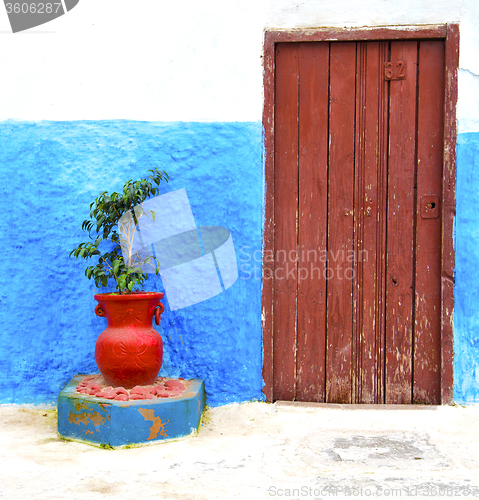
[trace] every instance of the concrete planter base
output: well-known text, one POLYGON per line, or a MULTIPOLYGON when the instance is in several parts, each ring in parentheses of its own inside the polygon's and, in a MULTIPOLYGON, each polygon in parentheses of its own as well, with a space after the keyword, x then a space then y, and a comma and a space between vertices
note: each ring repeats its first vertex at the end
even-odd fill
POLYGON ((74 390, 85 376, 75 376, 59 394, 58 403, 58 434, 67 439, 76 440, 103 447, 121 447, 138 444, 151 444, 196 434, 205 404, 205 393, 203 380, 190 380, 185 393, 177 397, 129 401, 116 401, 78 393, 74 390))

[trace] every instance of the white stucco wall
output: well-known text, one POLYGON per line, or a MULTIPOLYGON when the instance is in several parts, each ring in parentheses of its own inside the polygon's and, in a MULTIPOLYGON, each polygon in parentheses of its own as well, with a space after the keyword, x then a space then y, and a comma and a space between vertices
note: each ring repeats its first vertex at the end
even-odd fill
POLYGON ((72 11, 50 23, 21 33, 12 35, 5 10, 0 5, 0 120, 12 118, 34 120, 126 119, 176 121, 259 121, 262 113, 262 59, 263 30, 267 28, 428 24, 452 22, 460 22, 461 44, 458 115, 460 132, 479 130, 479 2, 475 0, 334 0, 227 0, 217 0, 164 2, 159 0, 82 0, 72 11))

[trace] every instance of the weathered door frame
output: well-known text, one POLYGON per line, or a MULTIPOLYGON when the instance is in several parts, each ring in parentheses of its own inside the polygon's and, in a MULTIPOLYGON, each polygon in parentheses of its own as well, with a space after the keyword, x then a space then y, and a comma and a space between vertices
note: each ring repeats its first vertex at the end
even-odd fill
POLYGON ((263 377, 265 385, 263 391, 268 401, 273 400, 273 304, 274 274, 267 256, 274 255, 274 198, 275 194, 274 179, 274 113, 275 91, 275 43, 292 42, 395 40, 414 40, 437 39, 445 41, 445 78, 443 176, 442 199, 442 258, 441 281, 441 365, 442 369, 441 396, 442 405, 453 403, 453 321, 454 299, 454 262, 453 229, 455 209, 456 155, 456 134, 457 73, 459 60, 459 24, 441 25, 382 27, 359 29, 344 29, 330 28, 274 31, 266 31, 264 41, 264 98, 263 123, 265 138, 265 179, 266 183, 265 204, 262 310, 263 349, 263 377))

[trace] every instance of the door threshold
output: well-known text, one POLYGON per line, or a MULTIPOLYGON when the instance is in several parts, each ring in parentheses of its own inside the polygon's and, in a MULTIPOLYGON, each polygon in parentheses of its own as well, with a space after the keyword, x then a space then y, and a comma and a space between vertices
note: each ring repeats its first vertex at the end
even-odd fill
POLYGON ((276 400, 275 405, 282 407, 303 407, 320 408, 344 410, 437 410, 439 406, 437 405, 411 404, 347 404, 329 403, 309 402, 276 400))

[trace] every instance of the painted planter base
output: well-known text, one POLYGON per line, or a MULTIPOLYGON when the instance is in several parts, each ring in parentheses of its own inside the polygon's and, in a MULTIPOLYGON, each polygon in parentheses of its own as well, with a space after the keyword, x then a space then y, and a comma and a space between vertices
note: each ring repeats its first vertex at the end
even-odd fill
POLYGON ((59 394, 58 403, 58 432, 61 437, 84 442, 98 446, 113 447, 122 447, 134 444, 152 444, 191 435, 197 433, 205 403, 204 381, 200 380, 190 380, 186 392, 180 396, 168 398, 130 401, 115 401, 88 395, 76 393, 75 389, 84 376, 75 376, 59 394))

